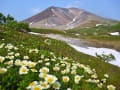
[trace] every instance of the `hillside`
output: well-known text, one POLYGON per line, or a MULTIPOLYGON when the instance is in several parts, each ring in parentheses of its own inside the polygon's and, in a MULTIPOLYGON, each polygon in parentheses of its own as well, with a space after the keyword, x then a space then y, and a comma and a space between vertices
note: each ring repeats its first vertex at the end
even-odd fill
POLYGON ((117 21, 109 19, 104 18, 96 15, 85 10, 72 7, 73 8, 62 8, 51 6, 53 7, 50 7, 43 11, 33 16, 28 18, 28 19, 23 20, 23 22, 25 22, 29 23, 30 27, 33 28, 37 28, 52 29, 66 30, 74 28, 89 27, 96 26, 96 24, 101 24, 108 25, 108 24, 112 25, 117 23, 117 21))
POLYGON ((104 48, 102 47, 108 48, 115 49, 119 51, 120 51, 120 45, 119 47, 120 41, 120 35, 112 35, 109 33, 113 33, 117 32, 120 33, 120 23, 112 26, 106 26, 102 25, 97 27, 86 28, 76 29, 71 29, 66 31, 67 34, 70 34, 75 35, 79 38, 83 38, 89 41, 92 45, 92 46, 94 45, 96 47, 100 47, 104 48))
MULTIPOLYGON (((6 57, 7 55, 14 56, 15 54, 15 58, 13 58, 13 60, 19 59, 21 63, 27 60, 26 64, 29 60, 32 63, 36 63, 38 64, 34 64, 32 68, 29 66, 25 66, 27 65, 23 66, 28 68, 26 69, 29 70, 26 74, 18 72, 18 71, 23 68, 18 64, 10 63, 10 61, 12 62, 12 57, 7 59, 0 64, 0 70, 3 68, 7 68, 7 72, 6 70, 5 73, 0 73, 0 82, 0 88, 5 90, 9 88, 10 90, 13 89, 21 90, 24 89, 29 86, 31 82, 35 81, 39 82, 43 80, 39 76, 40 72, 38 71, 44 67, 47 67, 50 71, 46 74, 50 74, 53 77, 57 78, 56 80, 58 81, 57 85, 61 85, 58 87, 62 90, 65 89, 70 88, 74 90, 101 90, 107 90, 108 86, 112 84, 119 90, 120 74, 119 76, 120 70, 118 67, 104 62, 94 57, 78 52, 65 43, 63 42, 52 39, 49 39, 44 37, 32 35, 25 33, 20 32, 11 30, 4 30, 6 31, 0 33, 0 57, 6 57), (75 70, 77 74, 76 75, 80 76, 80 83, 75 84, 74 81, 74 75, 70 74, 73 72, 70 70, 75 70), (66 71, 66 74, 59 74, 62 73, 58 70, 59 71, 54 71, 53 69, 54 65, 62 70, 67 70, 67 66, 70 71, 66 71), (70 78, 71 79, 66 82, 62 81, 62 76, 66 76, 70 78), (15 52, 21 54, 17 56, 16 56, 15 52), (65 67, 61 67, 61 64, 65 64, 65 67), (19 49, 12 49, 13 47, 19 49), (101 80, 106 79, 105 82, 101 80), (101 83, 105 83, 103 85, 99 84, 101 83), (27 51, 31 52, 33 53, 27 53, 29 52, 27 51), (29 56, 25 58, 24 56, 29 56), (33 69, 32 73, 30 70, 32 70, 33 69), (8 46, 9 50, 7 48, 8 46), (6 80, 10 79, 9 80, 9 81, 6 80), (41 60, 43 61, 38 61, 41 60), (42 63, 37 63, 40 62, 42 63), (69 66, 70 63, 70 68, 69 66), (93 72, 95 73, 90 73, 93 72)), ((53 89, 52 83, 51 85, 49 81, 49 85, 47 82, 47 85, 51 86, 49 90, 53 89)))

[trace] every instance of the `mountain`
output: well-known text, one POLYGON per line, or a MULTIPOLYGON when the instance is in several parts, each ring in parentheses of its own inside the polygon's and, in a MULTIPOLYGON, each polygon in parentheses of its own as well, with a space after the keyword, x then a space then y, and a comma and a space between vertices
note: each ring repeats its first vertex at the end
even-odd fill
POLYGON ((23 20, 23 22, 25 22, 29 23, 30 27, 33 28, 38 28, 53 29, 65 30, 75 28, 87 27, 96 26, 96 24, 115 24, 117 21, 109 19, 104 18, 96 15, 85 10, 72 7, 73 8, 61 8, 52 6, 43 11, 27 19, 23 20))

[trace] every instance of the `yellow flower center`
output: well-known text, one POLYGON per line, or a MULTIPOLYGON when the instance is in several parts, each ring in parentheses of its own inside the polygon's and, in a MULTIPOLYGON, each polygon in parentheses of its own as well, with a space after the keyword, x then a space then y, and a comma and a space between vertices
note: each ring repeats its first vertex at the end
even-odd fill
POLYGON ((113 87, 111 86, 110 85, 109 90, 113 90, 113 87))
POLYGON ((64 78, 63 80, 64 82, 68 82, 68 78, 64 78))
POLYGON ((20 64, 25 65, 25 63, 23 62, 20 64))
POLYGON ((57 88, 59 87, 58 84, 54 84, 54 87, 57 88))
POLYGON ((30 69, 34 72, 38 71, 35 69, 34 69, 30 69))
POLYGON ((54 79, 51 77, 49 77, 48 80, 49 83, 52 83, 54 79))
POLYGON ((47 84, 45 83, 40 84, 44 87, 47 87, 47 84))
POLYGON ((47 73, 46 75, 44 72, 43 77, 47 77, 47 73))
POLYGON ((22 69, 22 72, 26 72, 27 70, 26 69, 22 69))
POLYGON ((33 82, 28 85, 31 86, 35 85, 35 83, 33 82))
POLYGON ((81 78, 77 77, 76 76, 76 80, 79 80, 81 78))
POLYGON ((46 72, 48 71, 45 69, 43 69, 44 74, 46 72))
POLYGON ((34 65, 32 62, 30 66, 33 67, 34 65))
POLYGON ((0 69, 0 73, 4 73, 6 71, 2 69, 1 71, 0 69))
POLYGON ((40 87, 36 87, 32 90, 41 90, 41 88, 40 87))
POLYGON ((2 58, 0 56, 0 61, 2 61, 2 58))

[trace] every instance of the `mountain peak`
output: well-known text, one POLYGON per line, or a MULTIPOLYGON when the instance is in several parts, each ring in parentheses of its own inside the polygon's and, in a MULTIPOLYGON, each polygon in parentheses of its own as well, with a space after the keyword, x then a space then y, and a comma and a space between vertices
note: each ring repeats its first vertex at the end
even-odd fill
POLYGON ((70 7, 67 9, 79 9, 75 7, 74 7, 70 7))
POLYGON ((96 24, 110 24, 110 23, 114 21, 112 20, 106 19, 98 16, 94 14, 88 12, 88 11, 74 7, 68 8, 62 8, 54 6, 51 6, 49 7, 43 11, 39 13, 38 14, 31 17, 23 21, 29 23, 30 25, 30 27, 35 28, 41 28, 54 29, 58 29, 62 30, 76 28, 83 27, 87 27, 96 26, 96 24))
POLYGON ((59 8, 55 6, 51 6, 47 8, 52 9, 59 8))

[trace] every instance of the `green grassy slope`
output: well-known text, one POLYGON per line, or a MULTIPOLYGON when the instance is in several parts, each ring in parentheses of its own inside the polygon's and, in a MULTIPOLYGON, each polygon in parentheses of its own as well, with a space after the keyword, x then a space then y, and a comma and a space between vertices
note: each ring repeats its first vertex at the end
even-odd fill
POLYGON ((120 25, 118 24, 119 25, 111 26, 101 26, 89 28, 75 29, 67 30, 66 32, 70 34, 81 34, 77 37, 87 39, 91 44, 96 46, 97 47, 103 47, 115 49, 119 51, 120 51, 120 46, 119 48, 120 42, 120 36, 111 36, 110 33, 113 32, 120 32, 120 25))
POLYGON ((32 32, 40 33, 45 34, 58 34, 69 37, 80 38, 85 39, 89 41, 89 45, 90 44, 97 47, 104 47, 118 50, 119 52, 120 50, 119 46, 120 44, 120 36, 112 36, 108 33, 113 32, 120 32, 120 28, 118 25, 117 27, 113 26, 98 26, 100 27, 85 28, 78 29, 74 29, 68 30, 63 32, 63 31, 56 30, 44 29, 31 29, 32 32), (74 35, 76 34, 81 34, 79 35, 74 35))
POLYGON ((120 32, 120 25, 112 26, 106 26, 100 25, 102 26, 92 27, 87 28, 75 29, 71 29, 66 31, 67 33, 71 33, 75 34, 78 33, 76 34, 87 35, 109 35, 110 32, 120 32))
MULTIPOLYGON (((20 51, 22 54, 22 56, 29 54, 25 51, 24 50, 28 48, 36 48, 41 50, 42 52, 42 49, 44 54, 45 52, 49 53, 49 51, 54 52, 56 56, 68 57, 72 59, 76 62, 78 62, 82 64, 89 65, 92 69, 96 69, 96 73, 97 73, 99 78, 104 78, 104 74, 106 73, 108 74, 110 78, 108 79, 107 80, 107 85, 112 84, 116 86, 118 90, 120 89, 119 87, 120 83, 120 68, 119 68, 116 66, 106 63, 91 56, 78 52, 66 44, 66 43, 52 39, 48 39, 50 40, 49 43, 51 44, 48 44, 44 42, 47 38, 46 38, 39 36, 32 35, 25 33, 9 30, 8 32, 7 30, 5 31, 0 33, 0 43, 10 43, 18 47, 20 47, 20 45, 23 45, 25 47, 20 51), (4 39, 6 40, 1 40, 4 39)), ((12 82, 13 76, 10 82, 7 77, 7 75, 5 79, 4 76, 0 76, 6 80, 7 82, 3 84, 2 85, 5 86, 6 86, 7 90, 9 90, 8 88, 9 86, 12 90, 13 89, 17 87, 19 86, 22 88, 20 90, 26 87, 23 86, 23 88, 22 86, 26 81, 21 82, 21 84, 19 85, 15 85, 15 87, 13 85, 20 82, 21 81, 21 80, 17 82, 12 82), (6 84, 7 83, 9 84, 6 84)), ((97 89, 94 85, 90 84, 83 83, 81 87, 81 90, 100 90, 98 87, 97 89)), ((35 61, 40 60, 39 55, 34 56, 36 54, 33 54, 33 58, 30 56, 34 62, 35 61)), ((1 53, 0 51, 0 55, 5 55, 7 53, 4 49, 1 53)), ((106 90, 106 86, 102 89, 101 90, 106 90)), ((29 75, 25 77, 27 78, 30 77, 29 75)), ((75 88, 74 90, 78 90, 79 89, 75 88)), ((31 79, 29 82, 32 81, 31 79)), ((1 84, 1 82, 0 81, 0 86, 1 84)), ((13 73, 9 74, 12 75, 12 74, 13 73)), ((4 80, 2 79, 0 79, 0 80, 4 80)), ((4 88, 2 86, 0 87, 4 88)), ((66 85, 69 86, 71 85, 66 85)), ((79 88, 78 85, 77 87, 79 88)), ((39 68, 38 66, 37 68, 39 68)), ((31 77, 33 77, 32 75, 31 77)), ((24 85, 26 86, 26 84, 24 85)), ((77 86, 73 86, 75 87, 77 86)), ((28 82, 27 83, 28 85, 28 82)))

